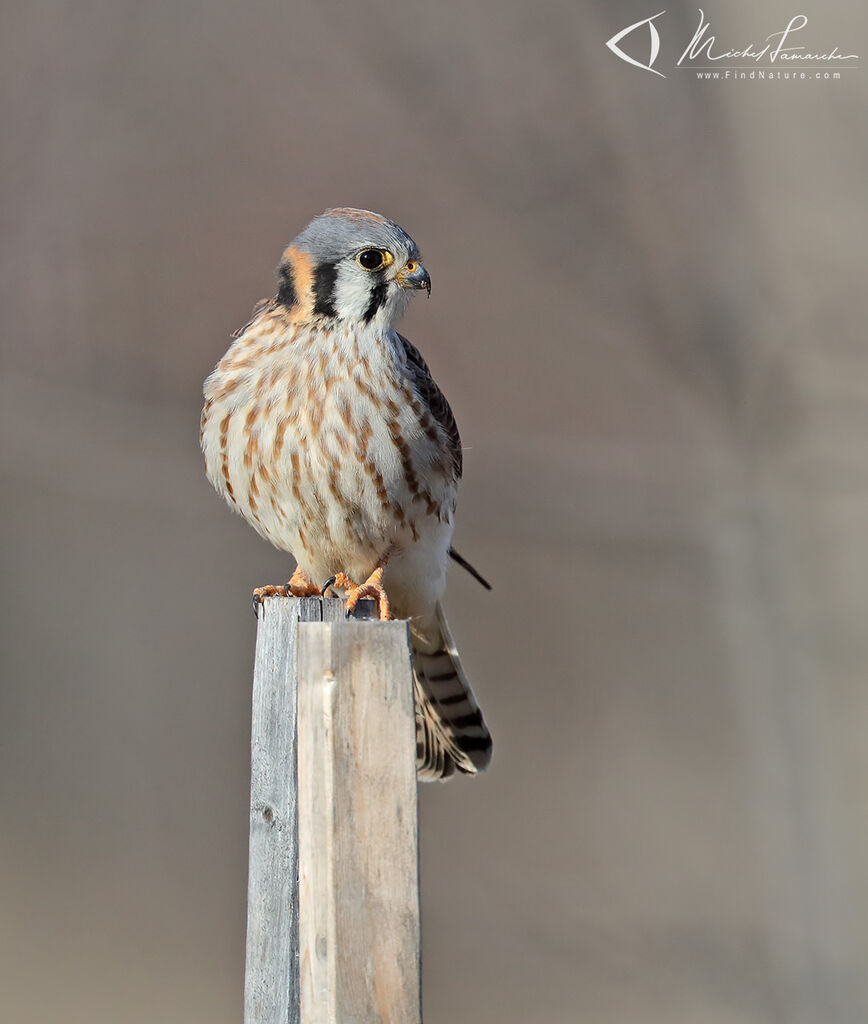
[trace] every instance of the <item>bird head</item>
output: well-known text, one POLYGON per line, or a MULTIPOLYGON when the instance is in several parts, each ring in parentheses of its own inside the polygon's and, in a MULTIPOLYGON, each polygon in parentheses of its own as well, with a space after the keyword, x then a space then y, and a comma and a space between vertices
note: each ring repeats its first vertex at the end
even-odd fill
POLYGON ((333 319, 356 324, 369 324, 389 330, 397 323, 414 291, 425 288, 430 295, 430 277, 421 262, 417 244, 400 226, 371 211, 348 208, 328 209, 309 223, 285 251, 278 269, 280 284, 278 298, 296 319, 333 319))

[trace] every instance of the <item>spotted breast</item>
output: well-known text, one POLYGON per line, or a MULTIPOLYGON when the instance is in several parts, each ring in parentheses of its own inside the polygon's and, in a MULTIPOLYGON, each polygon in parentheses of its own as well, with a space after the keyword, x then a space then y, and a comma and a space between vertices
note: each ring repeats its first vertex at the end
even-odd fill
POLYGON ((377 595, 382 613, 411 619, 417 707, 417 763, 422 778, 445 778, 457 769, 471 774, 488 764, 492 743, 446 626, 440 603, 444 592, 462 460, 460 440, 452 413, 417 349, 394 328, 411 294, 431 285, 414 242, 400 227, 374 213, 343 208, 318 216, 288 247, 280 264, 278 296, 260 303, 205 383, 200 437, 208 478, 229 503, 268 541, 296 557, 292 593, 316 593, 327 580, 348 595, 348 608, 360 596, 377 595))

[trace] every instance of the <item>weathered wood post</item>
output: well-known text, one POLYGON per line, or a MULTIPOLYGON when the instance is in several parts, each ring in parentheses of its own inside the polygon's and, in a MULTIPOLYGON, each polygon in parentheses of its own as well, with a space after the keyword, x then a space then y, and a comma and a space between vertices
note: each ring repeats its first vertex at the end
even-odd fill
POLYGON ((406 622, 345 621, 341 600, 269 598, 259 613, 253 693, 252 760, 245 1024, 421 1024, 420 991, 417 808, 412 675, 406 622))

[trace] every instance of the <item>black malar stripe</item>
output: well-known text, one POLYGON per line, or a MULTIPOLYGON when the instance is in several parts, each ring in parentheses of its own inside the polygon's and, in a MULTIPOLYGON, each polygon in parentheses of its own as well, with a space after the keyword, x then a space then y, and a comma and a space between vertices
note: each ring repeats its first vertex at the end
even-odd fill
POLYGON ((314 276, 314 314, 332 317, 336 316, 336 308, 334 304, 337 267, 334 262, 324 262, 317 267, 314 276))
POLYGON ((372 289, 369 304, 363 315, 363 322, 369 322, 376 314, 386 301, 388 283, 383 279, 378 282, 372 289))

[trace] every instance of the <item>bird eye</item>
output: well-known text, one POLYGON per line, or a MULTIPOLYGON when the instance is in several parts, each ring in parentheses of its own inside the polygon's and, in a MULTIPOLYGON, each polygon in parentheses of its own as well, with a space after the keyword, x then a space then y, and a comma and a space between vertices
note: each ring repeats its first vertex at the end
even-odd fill
POLYGON ((365 269, 371 271, 379 270, 392 261, 391 254, 383 250, 377 249, 367 249, 360 252, 357 258, 359 264, 365 269))

